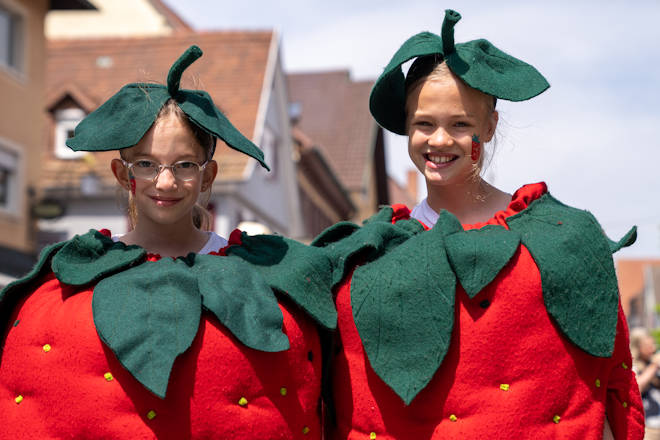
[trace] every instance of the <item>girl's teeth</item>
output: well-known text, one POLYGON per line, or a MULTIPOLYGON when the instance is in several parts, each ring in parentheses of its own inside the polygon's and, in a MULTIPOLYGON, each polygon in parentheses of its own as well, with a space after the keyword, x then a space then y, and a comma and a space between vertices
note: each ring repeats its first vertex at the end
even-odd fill
POLYGON ((429 160, 435 163, 436 163, 440 164, 449 162, 455 158, 448 156, 429 155, 429 160))

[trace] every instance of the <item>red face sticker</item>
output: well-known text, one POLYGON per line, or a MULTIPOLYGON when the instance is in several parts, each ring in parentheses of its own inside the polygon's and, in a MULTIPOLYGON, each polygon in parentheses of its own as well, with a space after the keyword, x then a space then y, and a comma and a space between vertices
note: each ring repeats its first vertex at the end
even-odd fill
POLYGON ((481 151, 481 144, 479 138, 476 134, 473 134, 472 139, 472 143, 471 158, 473 161, 477 161, 479 159, 481 151))
POLYGON ((135 195, 136 189, 136 184, 135 179, 131 174, 129 177, 131 194, 134 195, 135 195))

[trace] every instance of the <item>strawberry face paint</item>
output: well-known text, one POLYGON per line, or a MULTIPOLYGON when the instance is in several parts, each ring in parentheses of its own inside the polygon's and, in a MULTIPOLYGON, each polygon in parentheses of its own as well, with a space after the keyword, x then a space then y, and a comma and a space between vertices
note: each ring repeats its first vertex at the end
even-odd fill
POLYGON ((474 161, 478 161, 480 157, 481 151, 481 143, 478 136, 475 134, 473 134, 472 139, 471 159, 474 161))
POLYGON ((129 174, 130 190, 132 195, 135 195, 136 191, 136 184, 135 177, 131 174, 129 174))

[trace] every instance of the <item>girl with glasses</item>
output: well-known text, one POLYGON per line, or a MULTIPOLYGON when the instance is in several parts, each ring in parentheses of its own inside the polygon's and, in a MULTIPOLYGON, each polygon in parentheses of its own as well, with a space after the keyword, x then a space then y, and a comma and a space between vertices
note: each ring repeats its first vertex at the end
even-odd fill
POLYGON ((107 230, 96 231, 47 247, 31 273, 0 291, 0 438, 225 439, 268 439, 321 438, 319 409, 321 354, 317 323, 331 329, 336 319, 329 290, 323 288, 315 258, 301 244, 276 236, 250 237, 236 230, 228 241, 206 230, 204 213, 196 204, 201 193, 210 189, 218 169, 212 155, 218 138, 267 167, 262 151, 235 129, 204 91, 178 89, 182 72, 202 54, 194 45, 172 65, 166 86, 151 84, 128 84, 79 124, 68 144, 72 149, 89 151, 120 150, 110 166, 119 184, 129 191, 132 231, 116 238, 107 230))

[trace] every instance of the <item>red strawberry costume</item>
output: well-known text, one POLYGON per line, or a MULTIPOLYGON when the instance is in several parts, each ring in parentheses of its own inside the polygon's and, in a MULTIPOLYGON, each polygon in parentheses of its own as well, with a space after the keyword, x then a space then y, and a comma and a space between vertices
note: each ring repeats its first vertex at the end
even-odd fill
POLYGON ((146 255, 141 248, 116 243, 94 230, 85 235, 49 248, 31 275, 7 287, 0 296, 3 337, 0 365, 0 412, 2 420, 1 439, 34 438, 132 438, 251 438, 290 439, 321 438, 319 410, 321 350, 314 320, 331 324, 335 316, 303 311, 316 307, 305 302, 317 301, 309 291, 310 267, 297 266, 297 276, 307 288, 302 301, 293 275, 267 259, 278 254, 277 262, 289 262, 272 244, 281 238, 255 238, 234 234, 225 255, 193 255, 175 259, 146 255), (284 286, 266 271, 284 271, 290 285, 284 286), (275 298, 271 285, 288 293, 275 298))
MULTIPOLYGON (((454 217, 444 211, 434 229, 402 236, 412 229, 407 208, 399 206, 366 224, 365 229, 390 217, 394 227, 400 224, 397 247, 379 246, 380 253, 359 251, 352 254, 371 261, 351 272, 336 288, 339 349, 332 367, 336 424, 332 439, 424 439, 469 438, 543 439, 550 438, 601 439, 606 416, 617 439, 641 439, 643 435, 643 410, 631 363, 625 318, 619 306, 610 251, 632 242, 634 231, 618 243, 607 241, 589 213, 561 205, 548 194, 544 183, 518 189, 507 209, 483 224, 457 226, 454 217), (589 280, 595 281, 601 288, 595 291, 589 280)), ((348 264, 341 273, 347 273, 354 264, 348 264)))

